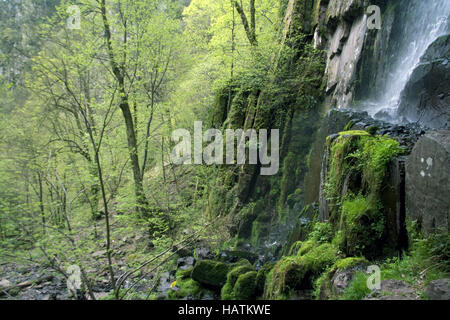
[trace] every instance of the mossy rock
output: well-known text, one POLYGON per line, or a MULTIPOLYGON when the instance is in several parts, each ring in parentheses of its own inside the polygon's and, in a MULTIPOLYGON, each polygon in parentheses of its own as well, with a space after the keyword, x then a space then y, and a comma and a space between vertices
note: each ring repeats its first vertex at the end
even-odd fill
POLYGON ((354 275, 357 271, 357 268, 361 267, 368 264, 368 261, 363 257, 351 257, 338 260, 329 270, 325 272, 316 280, 315 285, 315 289, 314 294, 317 299, 321 300, 336 299, 344 292, 344 288, 335 288, 333 283, 333 279, 337 273, 343 273, 343 279, 349 284, 354 275))
POLYGON ((262 296, 264 292, 264 289, 265 285, 268 275, 273 268, 275 264, 274 262, 268 262, 263 265, 261 269, 259 269, 257 274, 256 281, 256 295, 258 296, 262 296))
POLYGON ((298 248, 296 256, 302 256, 306 254, 311 250, 318 245, 317 242, 316 242, 312 240, 308 240, 306 241, 301 243, 301 246, 298 248))
POLYGON ((237 281, 240 276, 244 274, 255 270, 248 260, 242 260, 237 263, 231 266, 232 270, 227 273, 227 279, 225 284, 221 290, 221 296, 222 300, 232 300, 236 299, 234 292, 234 288, 237 281))
POLYGON ((191 277, 195 280, 202 284, 215 287, 221 287, 225 284, 229 270, 229 266, 223 262, 211 260, 204 260, 197 262, 192 271, 191 277))
POLYGON ((259 256, 251 252, 238 250, 225 250, 220 252, 219 257, 216 259, 223 262, 234 263, 239 261, 243 259, 247 260, 251 263, 255 263, 259 256))
POLYGON ((388 233, 389 223, 386 219, 387 213, 381 200, 383 190, 388 182, 390 165, 395 157, 402 153, 402 149, 397 141, 385 136, 372 136, 366 131, 355 130, 341 132, 333 139, 329 138, 328 144, 329 160, 329 168, 325 185, 325 192, 327 197, 330 214, 330 222, 337 233, 333 242, 339 246, 348 256, 357 256, 362 255, 370 259, 376 258, 383 255, 383 248, 388 242, 386 238, 388 233))
POLYGON ((301 247, 302 247, 303 243, 302 241, 297 241, 293 243, 290 248, 288 252, 288 255, 296 255, 301 247))
POLYGON ((319 276, 319 274, 332 265, 338 258, 338 251, 335 247, 328 243, 318 245, 316 242, 316 246, 312 248, 303 255, 283 257, 275 266, 269 275, 265 295, 269 299, 286 299, 290 297, 294 290, 307 289, 312 288, 313 280, 319 276))
POLYGON ((237 300, 250 300, 255 297, 257 285, 256 286, 257 272, 255 271, 251 271, 246 273, 239 276, 235 284, 233 291, 234 295, 237 300))
POLYGON ((198 282, 190 278, 185 279, 177 279, 175 286, 167 291, 167 300, 178 300, 186 298, 198 299, 202 299, 205 294, 210 293, 210 291, 205 288, 198 282))
POLYGON ((183 279, 190 278, 192 273, 193 268, 190 268, 185 270, 181 269, 178 269, 176 273, 176 278, 179 279, 183 279))
POLYGON ((382 241, 385 230, 385 220, 382 211, 382 207, 380 203, 362 196, 358 196, 353 199, 345 200, 342 206, 340 228, 343 232, 343 242, 340 246, 347 255, 354 256, 361 255, 370 258, 374 258, 380 255, 382 251, 382 241))

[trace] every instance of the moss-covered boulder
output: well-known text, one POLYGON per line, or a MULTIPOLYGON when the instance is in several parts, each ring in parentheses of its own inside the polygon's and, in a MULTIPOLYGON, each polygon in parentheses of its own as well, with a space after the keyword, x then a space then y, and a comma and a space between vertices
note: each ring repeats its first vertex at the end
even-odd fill
POLYGON ((190 278, 183 279, 178 279, 174 282, 172 287, 167 291, 167 300, 177 300, 189 298, 198 300, 203 298, 207 294, 211 294, 211 291, 205 288, 198 282, 190 278))
POLYGON ((242 260, 237 263, 233 265, 231 271, 227 274, 226 281, 225 285, 221 288, 221 296, 222 300, 232 300, 236 299, 234 291, 235 285, 237 281, 240 276, 245 274, 254 270, 253 266, 246 260, 242 260))
POLYGON ((389 185, 389 179, 390 167, 395 157, 402 153, 402 149, 397 141, 386 136, 374 136, 365 131, 354 130, 344 132, 328 137, 327 142, 327 155, 323 170, 323 176, 327 179, 323 185, 322 196, 326 197, 326 201, 320 200, 321 206, 320 212, 326 212, 334 230, 340 232, 339 238, 334 241, 348 256, 364 256, 370 259, 386 254, 385 246, 397 242, 397 234, 388 231, 397 228, 396 220, 391 218, 385 202, 383 202, 383 192, 389 185))
POLYGON ((225 284, 229 270, 229 266, 223 262, 211 260, 203 260, 198 262, 194 267, 191 274, 192 279, 202 284, 219 288, 225 284))
POLYGON ((233 291, 234 295, 237 300, 250 300, 255 298, 256 290, 256 286, 257 272, 251 271, 246 273, 239 276, 235 284, 233 291))
POLYGON ((362 257, 350 257, 348 258, 340 259, 328 270, 321 275, 316 281, 314 294, 316 298, 322 300, 335 299, 344 293, 345 290, 349 285, 355 274, 368 264, 368 261, 362 257))
POLYGON ((290 297, 295 290, 306 289, 312 288, 313 280, 319 276, 324 270, 332 265, 338 258, 338 249, 329 243, 325 243, 312 248, 303 255, 299 253, 295 256, 291 256, 283 257, 274 267, 267 277, 267 283, 264 296, 268 299, 286 299, 290 297))

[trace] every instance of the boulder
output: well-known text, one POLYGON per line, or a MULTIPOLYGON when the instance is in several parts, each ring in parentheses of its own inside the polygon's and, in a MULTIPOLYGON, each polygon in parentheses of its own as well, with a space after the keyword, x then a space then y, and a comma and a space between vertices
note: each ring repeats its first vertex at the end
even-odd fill
POLYGON ((450 129, 450 34, 439 38, 429 47, 411 76, 401 96, 401 103, 399 107, 399 115, 404 117, 411 122, 418 122, 436 129, 450 129))
POLYGON ((425 291, 425 293, 428 299, 433 300, 450 300, 450 279, 438 279, 440 280, 435 280, 431 282, 430 283, 427 287, 425 291))
POLYGON ((406 207, 407 215, 413 221, 417 221, 424 234, 427 235, 435 231, 436 229, 449 230, 449 213, 450 175, 450 131, 437 131, 433 132, 429 132, 418 141, 406 162, 406 207))
POLYGON ((222 287, 225 283, 227 279, 227 274, 229 270, 229 266, 222 262, 211 260, 201 260, 195 265, 192 271, 191 277, 198 282, 205 285, 215 287, 222 287))

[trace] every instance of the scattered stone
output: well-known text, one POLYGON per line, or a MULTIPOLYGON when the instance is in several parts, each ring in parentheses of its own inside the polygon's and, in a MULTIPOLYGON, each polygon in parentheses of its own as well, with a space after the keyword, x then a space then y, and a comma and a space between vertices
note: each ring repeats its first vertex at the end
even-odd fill
POLYGON ((383 280, 380 285, 381 287, 380 289, 376 289, 363 300, 419 300, 419 297, 417 293, 410 285, 403 281, 399 280, 394 280, 383 280))
POLYGON ((11 286, 11 282, 9 280, 5 279, 4 279, 0 281, 0 288, 4 288, 9 287, 11 286))
POLYGON ((177 268, 183 270, 187 270, 193 267, 194 263, 195 262, 194 257, 190 256, 190 257, 179 258, 177 261, 177 268))

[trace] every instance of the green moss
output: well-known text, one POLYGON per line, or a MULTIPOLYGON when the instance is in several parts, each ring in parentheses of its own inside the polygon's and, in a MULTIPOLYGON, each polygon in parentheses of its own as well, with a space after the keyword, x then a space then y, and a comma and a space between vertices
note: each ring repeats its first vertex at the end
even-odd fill
POLYGON ((167 299, 172 300, 177 300, 189 297, 196 299, 201 299, 205 293, 210 292, 203 287, 200 283, 190 278, 186 279, 177 279, 176 286, 175 286, 167 291, 167 299))
POLYGON ((400 154, 402 150, 398 142, 385 136, 372 136, 366 131, 355 130, 341 132, 338 137, 333 140, 329 139, 329 167, 325 189, 328 201, 330 213, 330 221, 336 231, 343 231, 335 236, 332 242, 342 248, 347 255, 364 255, 371 259, 383 253, 383 238, 386 234, 385 212, 381 203, 381 190, 388 173, 389 165, 394 157, 400 154))
POLYGON ((192 278, 197 281, 203 284, 212 286, 217 287, 221 287, 225 284, 229 267, 227 264, 218 261, 208 260, 201 260, 195 265, 192 271, 192 278))
POLYGON ((370 289, 367 286, 367 280, 369 275, 364 272, 360 271, 360 272, 356 273, 354 277, 350 283, 348 288, 346 289, 344 293, 339 299, 342 300, 361 300, 365 297, 370 293, 370 289))
POLYGON ((254 298, 255 296, 256 290, 256 286, 257 272, 253 271, 251 271, 246 273, 239 276, 234 287, 233 291, 234 295, 237 300, 250 300, 254 298))
POLYGON ((258 296, 262 296, 264 292, 265 283, 266 283, 268 275, 276 263, 272 262, 268 262, 263 265, 263 267, 259 270, 258 271, 256 279, 256 295, 258 296))
POLYGON ((183 279, 191 277, 192 272, 193 268, 190 268, 185 270, 179 269, 177 270, 176 274, 176 278, 179 279, 183 279))
POLYGON ((313 229, 308 238, 309 239, 315 242, 320 243, 331 242, 332 239, 334 235, 331 224, 326 222, 316 222, 313 227, 313 229))
POLYGON ((331 280, 335 273, 341 271, 347 270, 358 266, 368 264, 368 262, 365 258, 361 257, 351 257, 338 260, 334 265, 325 272, 315 281, 314 286, 314 294, 315 298, 320 300, 337 298, 338 294, 334 291, 331 284, 331 280))
POLYGON ((269 230, 268 221, 266 221, 266 217, 270 219, 270 217, 266 216, 259 216, 258 219, 253 222, 252 227, 251 237, 250 241, 253 246, 255 247, 259 247, 261 240, 268 234, 269 230))
POLYGON ((226 281, 225 285, 221 288, 221 300, 232 300, 237 299, 234 289, 237 282, 240 276, 245 274, 249 272, 253 272, 254 270, 253 266, 246 260, 242 260, 237 263, 233 265, 231 271, 228 272, 226 281))
POLYGON ((381 254, 382 244, 385 226, 384 216, 381 211, 381 204, 372 200, 359 195, 353 199, 345 200, 342 206, 342 211, 340 227, 344 234, 344 238, 343 249, 347 255, 354 256, 362 255, 370 258, 374 258, 381 254))
POLYGON ((300 248, 298 249, 297 254, 298 256, 302 256, 309 252, 312 249, 317 246, 317 244, 316 242, 312 240, 308 240, 308 241, 303 242, 300 248))
POLYGON ((332 269, 338 270, 342 271, 359 265, 366 264, 369 262, 363 257, 348 257, 350 258, 346 258, 338 260, 335 264, 332 269))
POLYGON ((313 280, 319 276, 323 271, 334 263, 338 257, 337 249, 329 243, 318 245, 316 242, 316 246, 303 255, 283 257, 274 267, 269 276, 266 290, 265 297, 269 299, 285 299, 291 296, 294 290, 305 289, 312 288, 313 280))
POLYGON ((302 241, 297 241, 293 243, 290 248, 288 252, 288 255, 296 255, 301 247, 302 247, 303 243, 302 241))
POLYGON ((339 133, 340 137, 359 136, 367 136, 371 135, 366 131, 362 130, 351 130, 349 131, 343 131, 339 133))
POLYGON ((228 282, 222 287, 221 292, 221 300, 234 300, 236 299, 234 295, 233 289, 234 289, 233 285, 230 283, 228 282))

